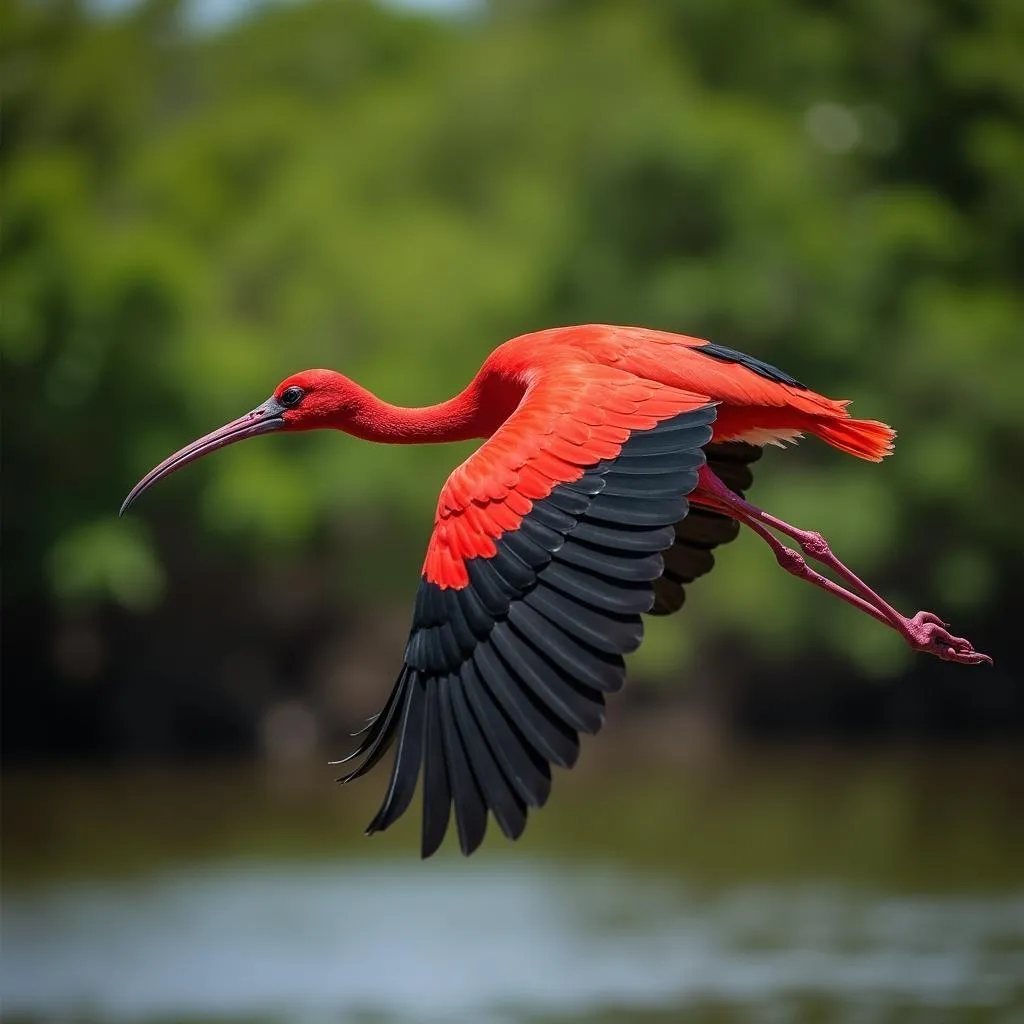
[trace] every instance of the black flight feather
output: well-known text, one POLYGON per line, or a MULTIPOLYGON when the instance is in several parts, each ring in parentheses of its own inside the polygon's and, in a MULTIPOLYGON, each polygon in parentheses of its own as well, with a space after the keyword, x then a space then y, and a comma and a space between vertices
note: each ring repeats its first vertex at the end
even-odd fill
POLYGON ((487 815, 492 813, 504 834, 515 839, 525 828, 528 807, 542 807, 551 792, 551 765, 570 768, 579 755, 579 733, 599 731, 604 717, 604 694, 620 690, 626 676, 623 655, 637 648, 643 636, 642 612, 659 609, 666 586, 673 601, 683 593, 681 585, 711 566, 710 548, 733 537, 731 519, 688 506, 687 497, 696 486, 700 467, 716 453, 724 480, 746 483, 755 446, 709 444, 716 409, 710 404, 630 435, 617 457, 589 466, 578 480, 557 485, 546 498, 534 500, 517 529, 495 539, 495 555, 466 560, 467 586, 445 589, 424 579, 417 596, 405 666, 387 703, 352 756, 363 760, 345 779, 361 776, 395 743, 396 754, 385 798, 368 831, 387 828, 408 808, 418 776, 423 775, 424 806, 422 852, 429 857, 442 842, 453 808, 460 847, 468 855, 483 841, 487 815))

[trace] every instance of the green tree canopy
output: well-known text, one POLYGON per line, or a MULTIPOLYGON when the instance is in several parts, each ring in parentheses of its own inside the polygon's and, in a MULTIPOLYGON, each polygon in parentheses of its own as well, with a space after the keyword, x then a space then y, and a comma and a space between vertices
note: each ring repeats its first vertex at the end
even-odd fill
MULTIPOLYGON (((412 593, 437 489, 464 450, 377 449, 336 436, 266 439, 225 453, 166 484, 126 523, 113 519, 119 500, 142 471, 185 441, 257 404, 287 372, 321 364, 342 370, 394 401, 423 405, 456 392, 495 344, 514 334, 572 321, 637 323, 711 338, 774 361, 821 391, 855 399, 856 414, 888 420, 901 431, 896 455, 876 468, 814 446, 762 462, 754 496, 782 516, 823 529, 849 559, 911 611, 933 605, 968 623, 998 622, 1001 602, 1020 599, 1024 442, 1024 178, 1024 6, 1014 0, 830 0, 492 3, 450 20, 402 14, 356 0, 267 6, 213 34, 189 31, 175 2, 153 0, 118 18, 93 16, 84 3, 3 3, 4 241, 0 262, 0 339, 4 368, 5 599, 64 607, 85 601, 155 608, 175 546, 218 548, 255 563, 271 552, 336 560, 340 587, 379 600, 412 593)), ((900 644, 855 613, 821 614, 819 595, 784 579, 757 541, 738 543, 672 628, 656 627, 644 652, 650 673, 666 675, 694 635, 743 631, 757 650, 793 658, 824 642, 883 672, 903 665, 900 644)))

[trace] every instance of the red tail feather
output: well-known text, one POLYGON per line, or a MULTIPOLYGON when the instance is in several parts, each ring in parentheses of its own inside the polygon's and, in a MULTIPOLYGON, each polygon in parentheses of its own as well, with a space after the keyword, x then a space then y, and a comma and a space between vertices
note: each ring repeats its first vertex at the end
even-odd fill
POLYGON ((865 460, 877 462, 892 453, 896 431, 882 422, 870 420, 846 419, 818 420, 810 430, 827 443, 840 450, 865 460))

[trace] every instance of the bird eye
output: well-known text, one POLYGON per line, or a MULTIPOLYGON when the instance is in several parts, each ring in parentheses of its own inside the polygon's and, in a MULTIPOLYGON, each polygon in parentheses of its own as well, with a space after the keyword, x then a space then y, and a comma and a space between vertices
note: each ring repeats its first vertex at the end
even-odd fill
POLYGON ((294 407, 300 402, 304 395, 303 388, 294 385, 289 387, 280 395, 279 400, 282 404, 288 407, 294 407))

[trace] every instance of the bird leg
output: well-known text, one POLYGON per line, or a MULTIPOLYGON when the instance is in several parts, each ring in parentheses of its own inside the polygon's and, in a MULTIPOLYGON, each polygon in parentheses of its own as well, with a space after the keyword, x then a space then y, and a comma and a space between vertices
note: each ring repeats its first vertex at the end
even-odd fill
POLYGON ((897 631, 915 651, 932 654, 944 660, 965 664, 993 663, 989 656, 976 652, 969 641, 948 632, 945 623, 933 613, 922 611, 911 617, 904 616, 886 602, 834 555, 825 539, 820 533, 799 529, 761 510, 730 490, 716 474, 706 466, 701 469, 698 487, 692 498, 699 504, 706 503, 730 516, 751 529, 766 541, 784 570, 834 595, 897 631), (807 558, 819 562, 848 584, 848 590, 812 569, 807 563, 807 558), (776 531, 794 540, 804 554, 784 545, 770 530, 776 531))

